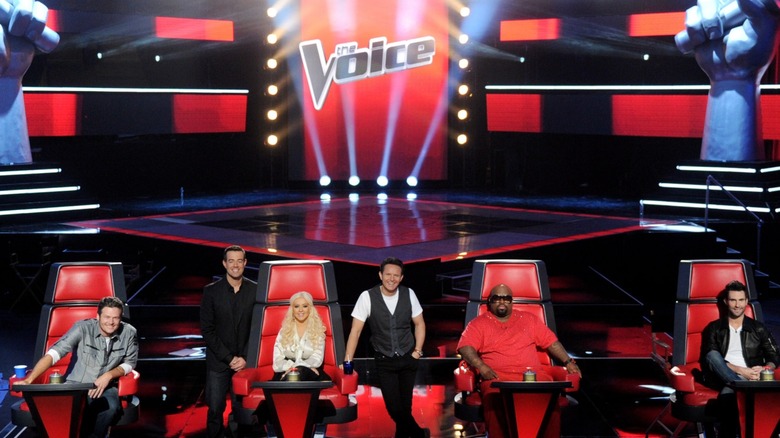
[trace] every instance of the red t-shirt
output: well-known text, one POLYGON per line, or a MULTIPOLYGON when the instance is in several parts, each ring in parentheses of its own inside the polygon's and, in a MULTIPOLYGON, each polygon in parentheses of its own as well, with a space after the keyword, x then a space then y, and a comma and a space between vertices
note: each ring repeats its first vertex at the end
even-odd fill
POLYGON ((525 371, 527 367, 533 367, 541 365, 537 351, 537 346, 546 349, 558 340, 556 336, 538 317, 530 313, 514 309, 509 319, 505 322, 501 322, 492 313, 487 312, 473 319, 464 330, 457 347, 472 346, 480 355, 481 359, 499 375, 516 375, 525 371))

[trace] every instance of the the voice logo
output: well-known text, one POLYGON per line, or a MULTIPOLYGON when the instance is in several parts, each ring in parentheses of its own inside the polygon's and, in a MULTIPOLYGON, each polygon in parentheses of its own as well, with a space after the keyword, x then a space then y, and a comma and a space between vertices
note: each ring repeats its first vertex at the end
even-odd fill
POLYGON ((357 42, 338 44, 326 62, 321 40, 312 40, 301 42, 299 48, 306 77, 316 111, 321 109, 328 94, 331 83, 341 84, 431 64, 435 53, 435 38, 427 36, 388 44, 386 37, 371 38, 368 48, 358 48, 357 42))

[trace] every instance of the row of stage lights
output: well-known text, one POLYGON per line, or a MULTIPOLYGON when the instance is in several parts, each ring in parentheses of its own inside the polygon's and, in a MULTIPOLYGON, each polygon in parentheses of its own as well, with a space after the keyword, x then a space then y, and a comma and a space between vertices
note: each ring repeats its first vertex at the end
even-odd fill
MULTIPOLYGON (((266 101, 270 104, 266 110, 265 117, 268 122, 269 131, 265 136, 265 145, 272 147, 277 146, 281 140, 280 136, 281 126, 278 122, 281 118, 282 109, 280 103, 284 99, 278 99, 282 75, 279 71, 280 60, 276 57, 280 56, 281 50, 273 50, 274 54, 266 59, 264 69, 272 73, 265 75, 268 81, 265 88, 266 101)), ((454 138, 458 145, 465 146, 469 139, 467 133, 467 123, 469 119, 468 100, 472 95, 472 91, 466 80, 470 65, 470 61, 464 55, 466 45, 469 41, 469 36, 461 32, 457 37, 460 50, 456 50, 458 74, 458 85, 456 91, 459 97, 457 105, 449 104, 458 122, 457 129, 454 133, 454 138)), ((275 29, 266 36, 266 42, 271 48, 276 48, 280 40, 279 30, 275 29)), ((267 15, 273 23, 279 12, 277 8, 272 6, 267 9, 267 15)), ((376 184, 380 187, 387 187, 389 183, 387 176, 379 176, 376 180, 376 184)), ((419 182, 416 176, 408 176, 405 183, 410 187, 416 187, 419 182)), ((320 186, 326 187, 333 183, 329 176, 325 175, 319 179, 320 186)), ((356 187, 362 182, 358 176, 351 176, 348 180, 349 186, 356 187)), ((461 18, 464 19, 470 15, 470 9, 462 5, 458 11, 461 18)))

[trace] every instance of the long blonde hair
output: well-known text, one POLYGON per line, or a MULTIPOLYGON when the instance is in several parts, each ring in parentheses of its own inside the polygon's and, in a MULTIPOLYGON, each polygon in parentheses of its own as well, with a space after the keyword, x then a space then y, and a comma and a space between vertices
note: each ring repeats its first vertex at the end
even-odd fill
POLYGON ((317 310, 314 306, 311 294, 305 291, 300 291, 291 296, 290 300, 290 304, 282 323, 281 334, 281 345, 285 348, 295 344, 295 319, 293 313, 293 304, 297 299, 302 298, 309 304, 310 311, 307 320, 307 326, 304 337, 309 339, 315 348, 319 348, 324 342, 326 329, 317 310))

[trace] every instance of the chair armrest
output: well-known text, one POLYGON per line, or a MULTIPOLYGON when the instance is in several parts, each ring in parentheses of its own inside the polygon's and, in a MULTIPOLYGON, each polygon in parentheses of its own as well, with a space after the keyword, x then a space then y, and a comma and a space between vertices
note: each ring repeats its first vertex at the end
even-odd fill
POLYGON ((477 372, 465 361, 460 361, 459 366, 454 370, 455 382, 455 388, 456 392, 472 392, 476 391, 476 376, 477 372))
POLYGON ((232 385, 234 394, 238 396, 248 396, 252 388, 251 386, 253 382, 260 381, 260 368, 246 368, 235 373, 232 378, 232 385))
POLYGON ((696 367, 691 367, 685 366, 681 367, 675 366, 668 371, 668 375, 671 385, 675 390, 683 392, 695 392, 694 378, 693 371, 696 367))
POLYGON ((135 395, 138 391, 138 383, 140 375, 136 370, 132 370, 129 374, 123 376, 118 379, 118 394, 120 397, 129 396, 135 395))
MULTIPOLYGON (((67 369, 60 366, 51 367, 35 379, 32 383, 35 384, 45 384, 49 383, 49 379, 51 374, 57 372, 63 375, 67 369)), ((20 381, 24 379, 17 378, 15 375, 9 378, 9 387, 12 388, 15 383, 20 381)), ((18 391, 10 391, 10 395, 17 397, 23 397, 22 392, 18 391)), ((28 369, 28 374, 30 372, 28 369)))
POLYGON ((581 377, 580 374, 574 373, 569 373, 565 367, 559 366, 551 366, 545 369, 545 371, 549 372, 554 381, 568 381, 572 383, 571 387, 565 389, 565 392, 575 392, 579 390, 581 377))
POLYGON ((358 382, 358 373, 354 372, 351 374, 344 374, 342 369, 337 368, 331 377, 333 380, 335 386, 337 387, 341 394, 347 395, 348 394, 353 394, 357 392, 358 382))

